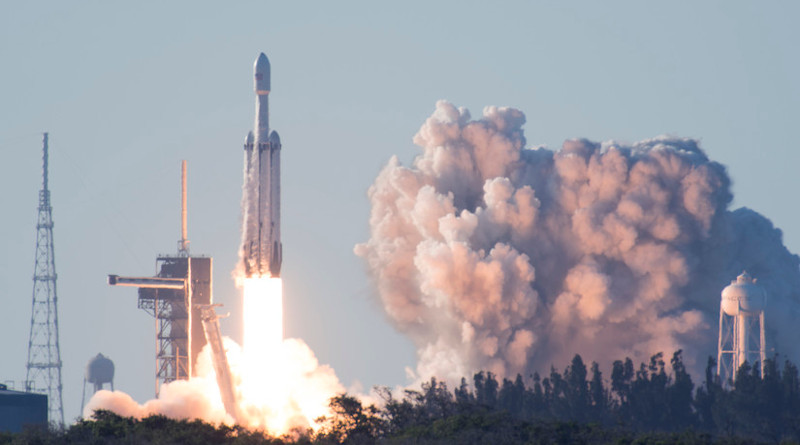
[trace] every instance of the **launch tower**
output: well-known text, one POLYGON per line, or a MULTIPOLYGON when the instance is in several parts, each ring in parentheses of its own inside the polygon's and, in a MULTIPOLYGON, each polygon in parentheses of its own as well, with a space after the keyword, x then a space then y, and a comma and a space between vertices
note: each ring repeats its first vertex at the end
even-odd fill
POLYGON ((744 272, 722 290, 720 310, 719 337, 717 372, 724 384, 735 381, 737 371, 745 361, 751 364, 759 363, 762 377, 764 370, 764 362, 766 358, 765 340, 764 310, 766 302, 766 295, 764 291, 748 273, 744 272))
POLYGON ((190 255, 188 246, 186 208, 186 164, 183 160, 182 174, 181 239, 178 243, 178 255, 159 256, 156 260, 156 275, 152 277, 123 277, 116 275, 108 275, 108 284, 113 285, 138 287, 138 307, 144 310, 156 319, 156 395, 161 385, 176 380, 188 380, 195 374, 196 359, 206 342, 200 308, 194 305, 207 305, 212 303, 212 259, 208 257, 190 255))
POLYGON ((32 309, 25 388, 27 392, 39 392, 48 395, 48 419, 59 425, 64 425, 62 398, 62 385, 61 372, 62 364, 60 356, 55 263, 54 257, 52 208, 48 186, 48 133, 43 134, 43 184, 39 196, 34 274, 33 281, 32 309))

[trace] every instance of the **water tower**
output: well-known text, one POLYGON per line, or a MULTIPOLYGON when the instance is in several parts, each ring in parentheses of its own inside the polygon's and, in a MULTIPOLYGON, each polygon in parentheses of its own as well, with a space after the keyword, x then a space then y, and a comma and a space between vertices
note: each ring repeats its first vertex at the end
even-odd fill
POLYGON ((746 361, 751 364, 759 362, 762 377, 764 370, 764 362, 766 358, 765 338, 764 310, 766 303, 766 293, 747 272, 743 272, 728 286, 723 289, 721 296, 719 329, 718 366, 717 373, 724 384, 735 380, 737 370, 746 361))
POLYGON ((102 389, 105 383, 109 383, 112 391, 113 391, 114 364, 111 360, 99 353, 99 354, 88 363, 86 373, 86 381, 94 385, 94 393, 102 389))
POLYGON ((84 382, 81 411, 82 414, 85 403, 86 385, 87 382, 93 384, 94 387, 93 394, 102 389, 104 384, 109 383, 112 391, 114 390, 113 380, 114 374, 114 365, 112 361, 100 353, 91 359, 87 365, 84 382))

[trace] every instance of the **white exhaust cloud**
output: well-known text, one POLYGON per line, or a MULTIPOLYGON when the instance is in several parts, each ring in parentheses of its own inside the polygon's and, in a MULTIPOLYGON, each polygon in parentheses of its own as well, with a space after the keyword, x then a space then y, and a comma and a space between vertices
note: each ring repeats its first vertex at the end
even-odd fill
POLYGON ((238 405, 238 418, 234 419, 225 412, 211 360, 210 346, 206 345, 198 357, 198 375, 189 380, 178 380, 162 385, 158 397, 140 404, 125 392, 101 390, 94 394, 84 409, 83 416, 88 419, 96 409, 110 410, 122 416, 140 418, 156 414, 178 419, 200 419, 213 424, 238 424, 249 428, 263 429, 274 435, 289 434, 295 429, 317 428, 316 418, 330 414, 328 404, 330 398, 345 391, 331 367, 319 364, 313 352, 301 339, 284 339, 280 347, 280 352, 272 357, 272 368, 253 375, 253 369, 248 369, 240 347, 232 340, 225 336, 224 345, 232 373, 238 405))
POLYGON ((458 379, 482 368, 506 377, 565 366, 575 353, 604 365, 627 356, 642 362, 655 352, 683 349, 687 365, 696 372, 704 367, 707 355, 716 355, 720 290, 746 268, 769 293, 766 320, 769 347, 797 362, 800 347, 790 335, 799 318, 800 260, 783 246, 780 231, 766 218, 749 209, 727 210, 732 197, 725 167, 708 159, 695 140, 662 136, 629 145, 568 139, 559 150, 525 148, 524 113, 512 108, 486 107, 481 119, 472 120, 468 111, 441 100, 413 139, 423 150, 407 168, 393 157, 369 189, 371 235, 367 242, 357 245, 354 251, 366 260, 388 317, 418 345, 418 376, 458 379))

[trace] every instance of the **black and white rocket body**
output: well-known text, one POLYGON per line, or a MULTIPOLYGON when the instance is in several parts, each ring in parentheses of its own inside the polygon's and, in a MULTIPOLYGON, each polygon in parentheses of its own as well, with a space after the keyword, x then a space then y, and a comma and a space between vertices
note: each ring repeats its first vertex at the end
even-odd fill
POLYGON ((249 133, 245 141, 245 176, 243 190, 244 230, 243 237, 243 256, 245 276, 250 277, 266 276, 279 277, 282 259, 282 246, 280 236, 280 157, 281 143, 276 131, 269 132, 270 63, 268 59, 262 52, 255 63, 254 70, 255 77, 254 82, 256 96, 255 121, 254 131, 249 133))

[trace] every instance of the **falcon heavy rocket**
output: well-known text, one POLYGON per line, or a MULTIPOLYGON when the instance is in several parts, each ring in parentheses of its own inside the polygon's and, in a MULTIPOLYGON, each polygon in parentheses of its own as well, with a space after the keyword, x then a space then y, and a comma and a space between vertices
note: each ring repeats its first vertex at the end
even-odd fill
POLYGON ((249 278, 263 276, 279 277, 282 259, 282 246, 280 236, 280 155, 281 145, 278 133, 269 129, 270 62, 264 53, 261 53, 255 63, 254 69, 255 75, 254 84, 256 96, 256 112, 254 132, 249 132, 245 141, 245 174, 243 190, 244 230, 242 247, 245 276, 249 278))

